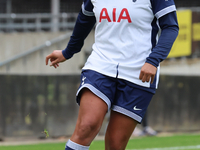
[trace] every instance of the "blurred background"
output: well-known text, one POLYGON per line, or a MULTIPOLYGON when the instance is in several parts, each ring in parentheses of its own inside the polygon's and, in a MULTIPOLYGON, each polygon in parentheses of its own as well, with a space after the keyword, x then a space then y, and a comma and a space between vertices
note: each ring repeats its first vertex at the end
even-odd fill
MULTIPOLYGON (((68 136, 72 134, 76 121, 78 110, 78 106, 75 101, 75 96, 80 80, 81 69, 91 51, 94 40, 94 29, 89 35, 86 40, 82 51, 56 69, 45 65, 45 57, 55 49, 64 49, 67 44, 76 20, 77 15, 81 7, 82 1, 77 0, 0 0, 0 139, 11 137, 30 137, 43 138, 46 136, 41 131, 48 130, 50 138, 55 138, 63 136, 68 136)), ((150 105, 148 112, 149 125, 158 132, 200 132, 200 38, 200 0, 175 0, 180 31, 177 39, 168 58, 161 63, 161 72, 159 88, 150 105)), ((103 136, 107 121, 106 118, 99 134, 103 136)))

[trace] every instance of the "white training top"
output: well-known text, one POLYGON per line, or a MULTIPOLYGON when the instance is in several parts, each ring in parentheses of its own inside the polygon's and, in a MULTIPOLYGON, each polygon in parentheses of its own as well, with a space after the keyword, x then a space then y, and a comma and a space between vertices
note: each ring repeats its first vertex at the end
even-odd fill
MULTIPOLYGON (((83 69, 89 69, 94 70, 108 76, 115 77, 127 80, 138 85, 145 87, 150 87, 150 82, 143 83, 139 78, 140 71, 151 51, 153 47, 152 38, 158 39, 158 33, 153 37, 155 31, 153 27, 158 25, 157 20, 155 24, 152 23, 154 19, 158 19, 166 14, 176 10, 173 0, 114 0, 91 0, 93 6, 93 10, 88 10, 85 2, 83 3, 82 8, 83 14, 88 16, 95 15, 96 19, 95 39, 95 43, 93 45, 93 50, 86 63, 83 69)), ((156 87, 157 87, 159 75, 157 75, 156 83, 156 87)), ((159 74, 159 67, 158 66, 158 70, 157 74, 159 74)))

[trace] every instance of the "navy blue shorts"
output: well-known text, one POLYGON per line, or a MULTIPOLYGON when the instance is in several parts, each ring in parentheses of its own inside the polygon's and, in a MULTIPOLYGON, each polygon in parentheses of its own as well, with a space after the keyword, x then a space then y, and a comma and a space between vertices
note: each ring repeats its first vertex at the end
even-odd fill
POLYGON ((141 123, 142 119, 143 118, 149 104, 154 94, 150 92, 131 86, 132 83, 122 79, 115 78, 100 74, 100 73, 90 70, 83 70, 81 76, 81 83, 76 95, 77 97, 77 102, 79 105, 80 99, 80 93, 81 89, 86 88, 87 88, 100 98, 107 104, 108 108, 108 110, 112 109, 112 110, 123 114, 130 117, 140 123, 141 123))

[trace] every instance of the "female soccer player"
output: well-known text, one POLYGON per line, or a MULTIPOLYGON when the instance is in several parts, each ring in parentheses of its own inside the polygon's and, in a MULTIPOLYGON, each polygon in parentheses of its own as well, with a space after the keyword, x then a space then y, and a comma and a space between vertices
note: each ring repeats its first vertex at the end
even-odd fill
POLYGON ((84 0, 74 28, 73 33, 65 50, 55 50, 46 57, 46 65, 51 61, 50 66, 58 67, 60 62, 63 62, 68 59, 81 50, 85 39, 96 23, 95 32, 95 42, 93 45, 93 50, 82 70, 81 79, 81 83, 77 93, 77 102, 80 106, 79 113, 76 125, 75 130, 69 141, 67 142, 65 150, 88 150, 91 143, 99 131, 106 113, 111 109, 111 114, 105 137, 105 150, 124 150, 131 135, 137 123, 140 123, 153 96, 157 87, 159 76, 159 63, 166 58, 178 34, 178 26, 176 14, 176 8, 173 0, 111 0, 84 0))

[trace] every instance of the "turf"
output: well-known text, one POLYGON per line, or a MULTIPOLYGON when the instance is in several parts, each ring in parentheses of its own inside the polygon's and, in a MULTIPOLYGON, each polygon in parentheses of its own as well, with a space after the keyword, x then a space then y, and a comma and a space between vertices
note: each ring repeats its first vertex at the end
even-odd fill
MULTIPOLYGON (((152 148, 165 148, 166 150, 171 147, 189 146, 193 146, 200 145, 200 134, 185 134, 183 135, 178 135, 163 137, 143 137, 131 139, 128 144, 126 149, 129 150, 143 149, 152 148)), ((11 146, 0 146, 0 150, 64 150, 65 143, 46 143, 44 144, 29 145, 11 146)), ((97 140, 93 141, 90 147, 90 150, 104 150, 104 142, 102 141, 95 141, 97 140)), ((187 147, 187 150, 194 150, 192 149, 188 149, 187 147)), ((197 148, 194 149, 197 150, 197 148)))

